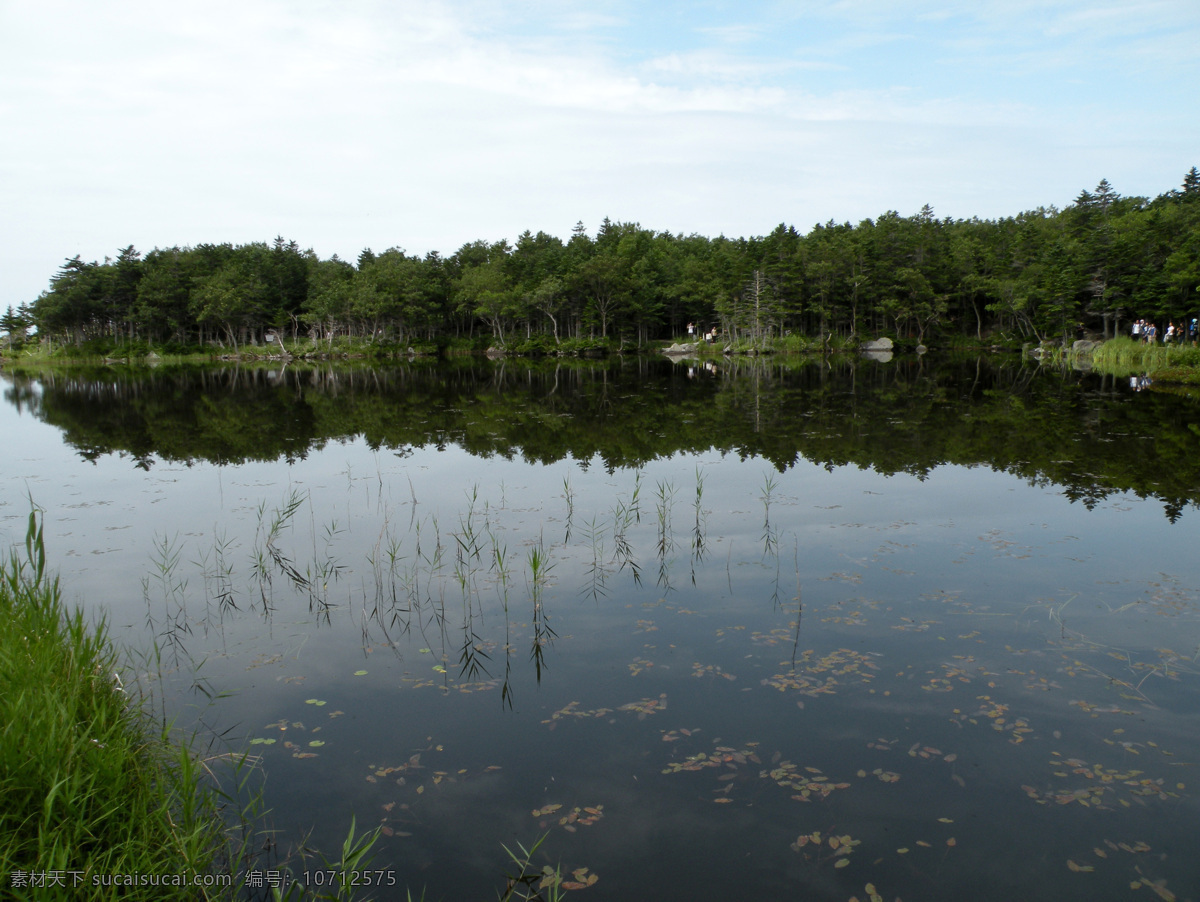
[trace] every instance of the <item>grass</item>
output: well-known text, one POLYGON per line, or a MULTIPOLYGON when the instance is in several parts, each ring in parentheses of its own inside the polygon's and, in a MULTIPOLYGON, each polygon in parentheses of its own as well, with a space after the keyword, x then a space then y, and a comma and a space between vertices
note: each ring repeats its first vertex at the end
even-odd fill
MULTIPOLYGON (((148 699, 124 682, 118 652, 109 640, 105 622, 88 623, 81 610, 66 608, 57 579, 48 573, 41 525, 35 512, 30 514, 23 559, 16 551, 0 567, 0 882, 0 897, 21 900, 225 900, 246 896, 257 899, 254 877, 261 834, 253 825, 266 819, 259 793, 247 793, 254 762, 241 755, 198 756, 190 743, 177 741, 170 727, 153 720, 148 699), (227 794, 216 783, 215 771, 234 780, 236 789, 227 794)), ((274 900, 351 899, 356 890, 338 885, 313 892, 293 880, 289 863, 272 866, 281 883, 271 887, 274 900)), ((364 868, 379 831, 357 834, 353 822, 337 863, 321 860, 337 872, 364 868)))
MULTIPOLYGON (((41 523, 36 511, 30 515, 23 556, 14 551, 0 567, 0 897, 21 900, 225 900, 241 898, 292 902, 370 898, 376 889, 344 886, 332 877, 345 871, 367 872, 379 829, 358 833, 353 822, 335 861, 300 847, 301 862, 276 860, 261 825, 267 818, 259 793, 247 790, 256 769, 254 759, 235 754, 201 758, 191 742, 179 742, 169 725, 155 719, 149 699, 122 678, 123 668, 104 621, 89 622, 80 609, 65 606, 58 580, 48 572, 41 523), (329 885, 309 886, 295 879, 297 866, 331 875, 329 885), (235 788, 226 794, 216 776, 233 777, 235 788)), ((501 900, 561 900, 564 879, 557 868, 530 863, 546 836, 529 848, 504 849, 518 871, 507 875, 501 900)), ((530 550, 535 633, 534 658, 540 671, 542 647, 554 637, 539 601, 551 566, 540 546, 530 550)), ((164 541, 162 572, 165 592, 177 596, 180 584, 173 576, 179 552, 164 541)), ((268 531, 268 544, 290 520, 294 507, 286 504, 268 531)), ((379 868, 376 881, 381 891, 397 892, 395 871, 379 868)), ((507 579, 507 554, 497 546, 493 550, 501 574, 507 579)))
MULTIPOLYGON (((481 355, 499 344, 489 336, 457 339, 421 340, 413 338, 372 340, 366 337, 339 335, 330 340, 282 336, 277 340, 234 345, 221 340, 205 344, 116 340, 109 338, 97 338, 80 343, 28 340, 13 347, 0 349, 0 359, 32 363, 170 363, 192 363, 216 360, 269 361, 298 358, 319 360, 344 359, 390 360, 423 357, 481 355)), ((530 338, 511 341, 502 349, 506 356, 535 357, 556 357, 606 356, 621 349, 617 341, 603 338, 567 338, 556 344, 550 336, 537 335, 530 338)))
POLYGON ((1127 337, 1120 337, 1103 343, 1093 351, 1091 356, 1093 367, 1118 376, 1127 376, 1135 373, 1149 375, 1157 381, 1181 382, 1200 384, 1200 348, 1189 346, 1150 344, 1135 341, 1127 337))
POLYGON ((0 874, 5 882, 0 894, 20 899, 228 899, 235 878, 221 865, 228 863, 220 794, 209 785, 205 763, 152 722, 143 705, 122 685, 116 652, 108 640, 105 622, 88 624, 80 610, 65 608, 57 579, 47 575, 41 525, 31 513, 24 560, 14 553, 0 571, 0 874), (157 880, 159 885, 123 886, 112 881, 157 880), (182 881, 184 885, 161 885, 162 881, 182 881))

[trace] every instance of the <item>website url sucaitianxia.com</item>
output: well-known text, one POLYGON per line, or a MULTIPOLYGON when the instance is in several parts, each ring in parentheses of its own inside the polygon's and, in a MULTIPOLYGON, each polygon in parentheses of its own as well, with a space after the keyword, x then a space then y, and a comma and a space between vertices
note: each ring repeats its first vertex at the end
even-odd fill
POLYGON ((11 873, 9 883, 12 888, 65 888, 94 887, 142 887, 149 886, 172 887, 232 887, 233 877, 227 874, 158 874, 148 873, 104 874, 73 870, 59 870, 35 871, 16 870, 11 873))

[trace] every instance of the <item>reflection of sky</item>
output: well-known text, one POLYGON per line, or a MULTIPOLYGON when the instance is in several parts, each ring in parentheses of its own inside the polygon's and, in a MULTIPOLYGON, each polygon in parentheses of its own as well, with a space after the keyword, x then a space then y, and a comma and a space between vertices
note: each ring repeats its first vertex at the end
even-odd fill
MULTIPOLYGON (((259 505, 274 509, 294 490, 312 498, 309 519, 319 526, 337 520, 344 527, 374 509, 376 519, 410 519, 414 495, 422 516, 436 515, 447 530, 476 494, 478 504, 524 510, 529 523, 550 524, 564 521, 571 492, 578 529, 588 518, 609 519, 618 500, 631 504, 636 475, 629 471, 606 472, 600 460, 539 465, 500 457, 476 458, 454 446, 444 450, 416 449, 404 457, 386 449, 372 451, 361 442, 331 443, 294 463, 254 462, 234 467, 158 463, 145 472, 127 458, 105 456, 88 463, 66 445, 58 431, 5 403, 0 406, 0 431, 8 436, 0 490, 0 522, 12 542, 21 539, 28 510, 27 494, 47 512, 47 541, 73 590, 112 605, 139 596, 138 580, 155 539, 181 542, 219 530, 251 543, 259 505)), ((781 474, 765 462, 712 453, 653 461, 641 471, 639 502, 645 521, 653 521, 665 490, 675 531, 683 536, 694 526, 697 479, 701 478, 704 527, 722 544, 722 553, 746 553, 762 544, 763 495, 771 484, 770 520, 785 556, 821 550, 816 569, 854 571, 876 548, 887 543, 912 545, 910 556, 930 547, 958 546, 966 557, 957 571, 977 580, 1014 579, 1016 574, 998 571, 998 558, 979 553, 987 545, 1039 548, 1057 542, 1090 565, 1117 560, 1138 573, 1175 572, 1192 560, 1190 519, 1167 524, 1158 504, 1128 495, 1111 496, 1092 511, 1066 500, 1056 486, 1038 486, 986 468, 938 467, 923 480, 903 474, 887 477, 849 465, 827 470, 802 461, 781 474)))

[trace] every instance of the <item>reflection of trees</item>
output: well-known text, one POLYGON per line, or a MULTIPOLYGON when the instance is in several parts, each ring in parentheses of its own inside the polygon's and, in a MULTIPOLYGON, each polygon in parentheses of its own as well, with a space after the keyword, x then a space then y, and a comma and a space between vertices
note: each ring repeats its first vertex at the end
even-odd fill
POLYGON ((480 456, 498 455, 543 463, 600 458, 608 468, 637 466, 664 455, 712 450, 767 459, 782 471, 803 458, 829 467, 851 465, 923 476, 940 464, 982 465, 1062 486, 1067 497, 1091 506, 1116 490, 1162 499, 1172 520, 1200 498, 1200 440, 1193 400, 1149 393, 1131 396, 1102 376, 1040 372, 1011 359, 974 359, 932 364, 917 358, 883 365, 858 360, 791 362, 743 359, 703 370, 646 358, 590 363, 486 361, 473 358, 390 367, 180 368, 137 372, 104 368, 7 373, 6 399, 63 430, 66 440, 87 458, 121 452, 148 467, 154 459, 221 463, 299 458, 328 442, 363 438, 370 446, 403 452, 412 446, 458 446, 480 456))

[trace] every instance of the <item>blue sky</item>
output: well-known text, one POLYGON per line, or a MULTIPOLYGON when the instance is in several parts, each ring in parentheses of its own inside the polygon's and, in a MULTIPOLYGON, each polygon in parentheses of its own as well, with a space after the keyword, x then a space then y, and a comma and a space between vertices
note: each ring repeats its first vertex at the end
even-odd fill
POLYGON ((786 221, 803 231, 830 219, 856 222, 894 208, 907 216, 928 202, 939 216, 997 218, 1042 205, 1063 206, 1104 177, 1122 194, 1153 196, 1178 186, 1189 166, 1200 164, 1200 4, 1196 0, 945 2, 822 0, 810 2, 551 2, 244 0, 0 2, 0 308, 34 299, 66 256, 102 259, 120 249, 291 238, 321 255, 354 258, 364 246, 450 253, 471 239, 514 239, 526 228, 566 236, 578 220, 592 232, 605 216, 671 232, 757 236, 786 221))

